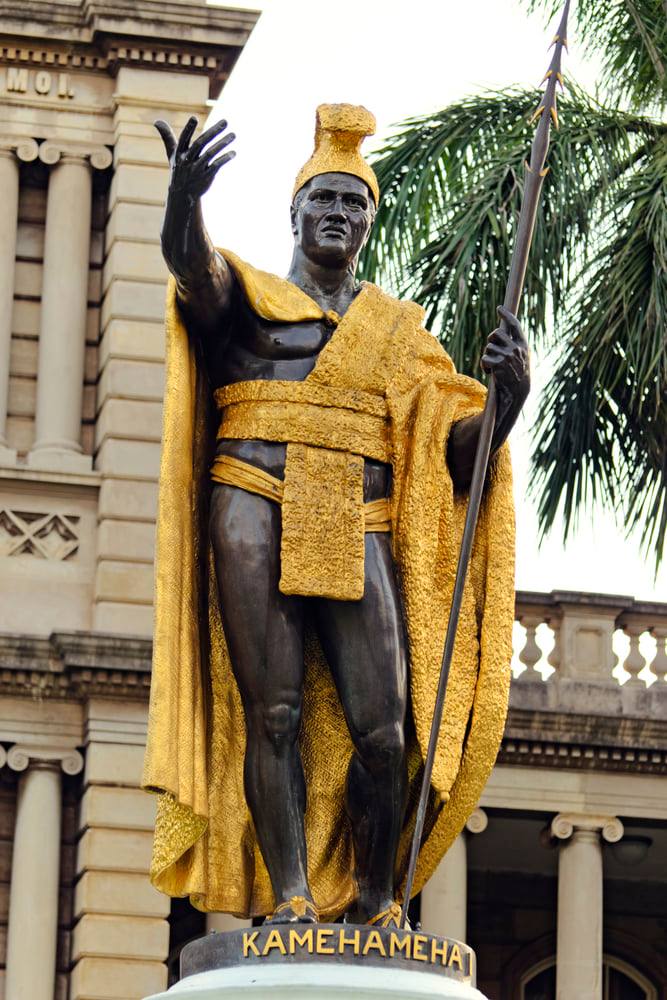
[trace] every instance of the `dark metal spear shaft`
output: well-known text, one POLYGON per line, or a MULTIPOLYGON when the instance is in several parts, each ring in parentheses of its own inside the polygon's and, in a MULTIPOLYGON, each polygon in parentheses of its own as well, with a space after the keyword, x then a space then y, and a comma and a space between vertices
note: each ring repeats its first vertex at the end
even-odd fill
MULTIPOLYGON (((401 927, 405 927, 414 880, 417 860, 422 838, 436 749, 439 735, 462 598, 489 460, 491 442, 495 424, 497 404, 495 382, 491 378, 475 458, 465 522, 452 597, 440 675, 412 843, 401 915, 401 927)), ((524 192, 504 303, 509 311, 516 314, 520 303, 543 180, 546 175, 545 164, 549 146, 551 120, 558 127, 556 85, 562 84, 561 65, 562 51, 567 45, 567 22, 571 0, 567 0, 555 40, 554 55, 546 77, 547 85, 542 101, 534 116, 539 121, 532 147, 530 163, 526 165, 524 192)))

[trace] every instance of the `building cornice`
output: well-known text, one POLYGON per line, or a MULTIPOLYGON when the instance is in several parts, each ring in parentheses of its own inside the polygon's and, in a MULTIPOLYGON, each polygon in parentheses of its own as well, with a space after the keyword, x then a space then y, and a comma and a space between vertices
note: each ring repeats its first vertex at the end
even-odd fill
POLYGON ((532 607, 547 611, 551 610, 561 613, 567 609, 572 610, 579 608, 588 611, 607 611, 616 612, 618 626, 622 627, 627 619, 643 616, 667 621, 667 603, 637 600, 630 596, 600 593, 555 590, 550 592, 516 591, 516 610, 532 607))
POLYGON ((77 4, 63 0, 26 0, 21 4, 0 0, 0 19, 3 34, 36 39, 91 43, 100 35, 134 38, 136 42, 140 40, 200 44, 210 48, 222 45, 244 45, 260 15, 260 11, 210 5, 202 0, 80 0, 77 4))
POLYGON ((603 705, 609 712, 589 710, 595 703, 597 691, 592 691, 590 685, 575 684, 569 687, 579 687, 578 698, 575 691, 556 711, 528 705, 525 690, 517 683, 512 685, 511 703, 498 760, 501 764, 581 770, 616 771, 653 774, 667 774, 667 692, 656 686, 642 692, 632 692, 610 684, 615 703, 603 705), (643 696, 643 714, 623 710, 623 696, 627 701, 634 694, 643 696), (578 703, 579 712, 573 707, 578 703))
POLYGON ((216 98, 256 24, 260 12, 208 5, 204 0, 173 0, 164 3, 157 0, 81 0, 77 3, 30 0, 22 4, 0 0, 0 62, 53 69, 104 71, 113 75, 123 65, 206 74, 210 81, 210 97, 216 98))
POLYGON ((94 696, 113 697, 147 702, 150 686, 151 658, 152 644, 150 640, 136 637, 84 632, 53 633, 49 638, 9 634, 0 634, 0 696, 26 696, 81 701, 94 696))
POLYGON ((504 765, 581 771, 585 770, 639 774, 667 775, 667 749, 636 749, 620 746, 597 746, 589 744, 569 744, 536 739, 517 740, 504 737, 496 763, 504 765))

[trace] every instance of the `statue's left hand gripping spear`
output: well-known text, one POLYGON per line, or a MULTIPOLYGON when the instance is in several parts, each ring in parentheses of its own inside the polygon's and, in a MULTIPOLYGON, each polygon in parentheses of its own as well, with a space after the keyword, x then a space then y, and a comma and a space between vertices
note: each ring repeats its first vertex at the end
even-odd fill
MULTIPOLYGON (((431 780, 465 581, 472 548, 489 458, 497 406, 495 381, 490 382, 477 448, 466 517, 455 581, 431 729, 403 898, 401 926, 405 926, 425 820, 431 780)), ((561 65, 563 48, 567 48, 567 25, 571 0, 566 0, 561 22, 553 43, 555 47, 550 67, 544 79, 547 84, 542 100, 532 119, 539 120, 532 146, 530 159, 527 163, 523 197, 504 302, 505 309, 516 315, 519 308, 542 186, 547 170, 545 166, 549 145, 551 123, 558 129, 557 86, 563 84, 561 65)))

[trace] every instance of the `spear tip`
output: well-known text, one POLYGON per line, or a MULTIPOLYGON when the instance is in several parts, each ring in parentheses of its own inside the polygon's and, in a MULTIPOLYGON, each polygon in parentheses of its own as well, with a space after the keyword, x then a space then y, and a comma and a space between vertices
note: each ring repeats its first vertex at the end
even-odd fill
POLYGON ((563 42, 563 43, 567 49, 567 27, 570 8, 571 0, 566 0, 560 25, 559 26, 557 34, 563 42))

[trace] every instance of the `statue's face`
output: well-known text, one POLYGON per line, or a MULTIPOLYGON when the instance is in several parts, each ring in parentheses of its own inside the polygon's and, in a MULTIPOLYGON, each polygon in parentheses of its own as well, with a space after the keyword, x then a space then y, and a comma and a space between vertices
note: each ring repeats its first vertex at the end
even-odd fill
POLYGON ((318 264, 337 268, 353 264, 368 237, 375 213, 375 206, 368 187, 360 178, 342 173, 325 173, 312 178, 297 194, 291 209, 292 225, 295 241, 309 259, 318 264))

